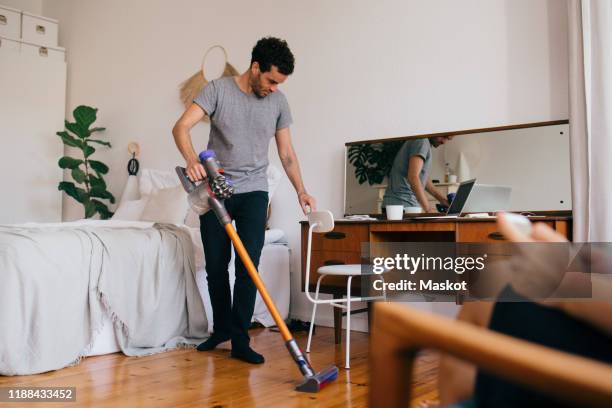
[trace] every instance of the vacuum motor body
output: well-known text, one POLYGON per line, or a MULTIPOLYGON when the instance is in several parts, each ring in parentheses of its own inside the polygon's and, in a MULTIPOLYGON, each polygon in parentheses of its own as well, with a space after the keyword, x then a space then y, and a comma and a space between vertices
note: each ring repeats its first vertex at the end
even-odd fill
POLYGON ((234 188, 230 179, 225 175, 223 170, 219 165, 214 152, 209 149, 200 153, 199 157, 201 162, 205 168, 207 176, 203 181, 198 184, 195 183, 188 178, 185 168, 181 167, 176 167, 177 174, 185 190, 188 194, 188 201, 191 208, 199 215, 205 214, 213 207, 218 207, 218 200, 223 200, 232 196, 234 192, 234 188))

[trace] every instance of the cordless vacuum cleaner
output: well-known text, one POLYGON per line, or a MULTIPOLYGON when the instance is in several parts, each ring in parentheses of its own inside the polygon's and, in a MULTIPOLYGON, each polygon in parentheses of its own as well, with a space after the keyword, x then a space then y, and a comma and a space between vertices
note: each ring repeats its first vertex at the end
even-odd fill
POLYGON ((230 216, 224 207, 223 200, 231 197, 234 191, 231 181, 225 176, 217 161, 214 151, 207 150, 200 153, 199 158, 206 172, 206 177, 204 181, 197 185, 187 177, 185 169, 181 167, 176 167, 176 171, 183 186, 189 195, 189 202, 193 209, 201 215, 212 209, 219 221, 223 225, 235 248, 275 322, 284 340, 288 350, 304 377, 304 381, 295 387, 297 391, 315 393, 322 389, 327 384, 337 378, 338 368, 332 365, 317 373, 305 358, 301 350, 280 315, 243 244, 232 224, 230 216))

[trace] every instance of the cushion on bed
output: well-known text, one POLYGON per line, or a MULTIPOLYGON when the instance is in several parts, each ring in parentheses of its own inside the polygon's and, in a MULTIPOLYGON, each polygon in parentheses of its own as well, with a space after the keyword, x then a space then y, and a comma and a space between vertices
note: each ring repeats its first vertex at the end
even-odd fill
POLYGON ((186 195, 175 172, 167 170, 142 169, 139 176, 138 184, 139 194, 142 198, 136 202, 126 202, 128 208, 121 208, 125 203, 120 204, 117 210, 122 218, 127 211, 126 216, 133 217, 138 216, 137 220, 165 223, 183 224, 187 213, 188 204, 186 195), (138 209, 142 207, 139 215, 138 209))
POLYGON ((281 229, 270 229, 265 231, 265 234, 264 245, 275 243, 282 244, 286 244, 287 240, 284 233, 281 229))
POLYGON ((141 197, 139 183, 139 178, 134 175, 129 175, 119 201, 118 206, 119 208, 125 202, 139 200, 141 197))
POLYGON ((136 221, 140 221, 146 205, 148 201, 148 196, 138 200, 130 200, 122 201, 119 205, 114 214, 112 218, 113 220, 136 221))
POLYGON ((268 188, 269 196, 269 200, 271 201, 278 186, 282 178, 283 174, 277 167, 272 164, 270 164, 267 169, 268 188))
POLYGON ((140 173, 139 187, 141 196, 150 195, 156 192, 157 190, 174 187, 180 185, 178 177, 174 171, 166 170, 144 169, 140 173))
POLYGON ((181 185, 170 188, 162 188, 149 195, 141 217, 141 221, 150 221, 162 223, 183 224, 188 206, 187 195, 181 185))
POLYGON ((184 224, 192 228, 199 228, 200 226, 199 216, 194 210, 189 207, 187 211, 187 213, 184 224))

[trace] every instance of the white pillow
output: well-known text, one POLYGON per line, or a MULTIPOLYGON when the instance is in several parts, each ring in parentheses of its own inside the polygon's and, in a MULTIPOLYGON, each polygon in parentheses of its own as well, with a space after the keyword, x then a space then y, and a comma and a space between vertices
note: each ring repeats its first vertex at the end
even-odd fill
POLYGON ((148 169, 143 169, 140 173, 139 187, 141 196, 150 195, 154 194, 157 190, 174 187, 180 185, 180 182, 176 173, 172 171, 148 169))
POLYGON ((270 244, 273 243, 287 243, 284 232, 282 230, 278 229, 270 229, 265 231, 264 245, 270 244))
POLYGON ((188 206, 187 195, 182 186, 180 185, 172 188, 166 188, 158 190, 149 196, 145 207, 141 217, 141 221, 148 221, 183 225, 188 206))
POLYGON ((139 200, 141 197, 139 186, 139 180, 137 176, 133 175, 129 175, 126 182, 118 206, 119 208, 125 201, 139 200))
POLYGON ((199 216, 190 206, 187 211, 187 215, 186 215, 184 223, 188 226, 194 228, 198 228, 200 227, 200 223, 199 216))
POLYGON ((134 221, 140 221, 146 205, 148 200, 148 196, 139 200, 122 201, 119 205, 111 219, 115 220, 134 221))
POLYGON ((269 200, 271 201, 272 198, 282 178, 283 174, 277 167, 272 164, 270 164, 267 169, 268 188, 269 192, 269 200))

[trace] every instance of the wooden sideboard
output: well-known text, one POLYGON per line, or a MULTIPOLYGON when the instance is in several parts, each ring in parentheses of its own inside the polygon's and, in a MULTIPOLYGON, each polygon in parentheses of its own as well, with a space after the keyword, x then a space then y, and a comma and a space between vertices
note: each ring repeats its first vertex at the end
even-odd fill
MULTIPOLYGON (((334 230, 323 234, 313 233, 309 291, 314 292, 318 276, 317 269, 324 265, 361 263, 361 243, 390 242, 438 242, 485 243, 502 242, 504 238, 497 228, 495 217, 487 218, 447 218, 420 220, 409 218, 399 221, 380 220, 360 221, 336 220, 334 230)), ((572 240, 572 220, 570 211, 557 213, 549 213, 528 217, 533 222, 543 222, 572 240)), ((331 294, 336 298, 342 297, 346 292, 346 277, 330 276, 324 279, 319 292, 331 294)), ((308 233, 309 225, 307 221, 301 221, 301 232, 302 290, 305 291, 306 263, 308 233)), ((339 327, 341 323, 341 311, 335 308, 336 342, 339 342, 339 327)), ((361 279, 354 279, 352 287, 353 293, 359 293, 361 279)))
MULTIPOLYGON (((337 220, 333 231, 322 234, 313 233, 310 278, 310 290, 314 292, 318 276, 317 271, 320 266, 338 264, 355 264, 361 262, 361 243, 386 242, 461 242, 488 243, 504 241, 504 237, 499 233, 494 217, 490 218, 455 218, 419 220, 409 218, 399 221, 378 220, 374 221, 351 221, 337 220)), ((548 215, 527 217, 533 222, 543 222, 572 240, 572 228, 571 215, 548 215)), ((330 277, 321 285, 320 292, 340 295, 346 292, 346 277, 330 277)), ((301 221, 302 290, 305 291, 306 258, 308 231, 309 226, 307 221, 301 221)), ((359 288, 359 279, 354 279, 353 284, 359 288)))

